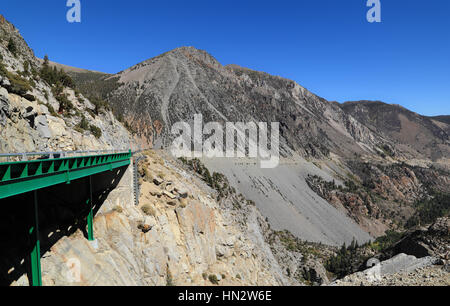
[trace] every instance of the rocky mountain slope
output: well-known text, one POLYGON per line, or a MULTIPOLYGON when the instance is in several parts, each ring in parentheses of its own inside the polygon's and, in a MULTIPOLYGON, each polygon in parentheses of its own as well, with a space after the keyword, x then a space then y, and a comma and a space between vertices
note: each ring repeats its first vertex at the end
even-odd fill
POLYGON ((375 267, 362 272, 355 273, 333 283, 332 286, 450 286, 450 275, 448 266, 438 265, 433 264, 436 262, 433 258, 418 259, 413 256, 408 256, 401 254, 392 259, 382 262, 379 267, 375 267), (376 274, 377 269, 386 269, 387 266, 390 272, 382 273, 378 276, 376 274))
MULTIPOLYGON (((331 220, 328 216, 345 214, 373 236, 380 236, 388 229, 395 229, 413 215, 415 204, 432 193, 431 189, 423 189, 434 181, 423 174, 420 180, 409 176, 413 171, 407 170, 395 174, 391 171, 377 170, 382 167, 395 168, 396 163, 405 163, 411 167, 422 167, 424 173, 432 164, 438 168, 449 169, 450 144, 448 131, 449 127, 445 120, 421 116, 398 106, 378 102, 360 101, 341 104, 324 100, 293 81, 233 65, 223 66, 207 52, 190 47, 182 47, 143 62, 114 75, 76 73, 72 74, 87 91, 104 86, 114 89, 103 96, 145 142, 152 145, 169 147, 173 136, 169 134, 171 126, 178 121, 192 122, 193 114, 202 113, 204 122, 280 122, 280 145, 284 163, 303 166, 278 168, 264 174, 248 160, 203 160, 211 169, 219 172, 226 173, 234 187, 256 203, 273 227, 280 230, 287 229, 305 239, 327 243, 349 243, 353 237, 363 240, 368 238, 355 229, 348 231, 352 224, 348 219, 339 230, 331 226, 321 226, 321 222, 313 216, 331 220), (317 175, 329 182, 333 180, 339 185, 348 182, 364 188, 375 187, 363 192, 353 193, 348 190, 333 198, 309 192, 315 188, 304 179, 308 176, 302 174, 317 175), (363 175, 352 161, 369 164, 380 177, 363 175), (333 207, 317 212, 324 197, 333 207), (285 188, 289 185, 295 186, 293 193, 285 188), (298 227, 298 223, 311 225, 304 228, 298 227), (341 232, 338 239, 329 237, 341 232), (282 180, 289 177, 289 182, 282 180), (333 212, 325 212, 334 208, 333 212), (394 191, 388 190, 394 186, 394 191)), ((439 190, 448 189, 448 172, 439 173, 431 177, 438 177, 439 190)))
MULTIPOLYGON (((175 160, 165 152, 146 152, 147 159, 140 167, 142 192, 139 207, 120 197, 106 202, 95 221, 98 249, 86 242, 81 232, 61 238, 43 258, 44 284, 74 284, 68 278, 70 255, 79 254, 83 266, 96 268, 83 270, 80 285, 116 284, 129 285, 213 284, 236 285, 325 284, 333 277, 326 269, 328 260, 340 252, 336 247, 344 243, 364 243, 391 230, 403 231, 407 227, 421 225, 448 213, 450 179, 449 170, 449 125, 445 117, 426 118, 397 106, 374 102, 331 103, 317 96, 293 81, 233 65, 224 66, 206 52, 190 47, 178 48, 113 75, 79 69, 37 59, 14 26, 0 16, 0 152, 59 151, 105 149, 127 149, 136 145, 168 148, 172 141, 171 126, 178 121, 192 122, 194 114, 201 113, 205 122, 280 122, 280 145, 282 157, 279 167, 263 172, 252 159, 204 159, 208 172, 194 160, 175 160)), ((26 277, 21 277, 15 284, 27 284, 26 277)))
POLYGON ((426 286, 450 286, 450 219, 448 218, 440 218, 429 226, 406 233, 399 241, 376 256, 382 261, 366 270, 349 275, 337 281, 333 282, 333 285, 344 286, 426 286))
POLYGON ((345 113, 336 105, 329 103, 292 81, 232 65, 225 67, 205 51, 198 50, 192 47, 182 47, 141 63, 117 74, 121 86, 109 94, 108 100, 119 112, 123 112, 131 125, 135 125, 137 130, 148 127, 141 133, 153 142, 160 138, 163 144, 170 145, 170 126, 179 121, 191 122, 194 114, 201 113, 205 122, 281 122, 281 151, 284 156, 290 156, 294 151, 305 157, 327 157, 330 151, 339 152, 340 155, 350 155, 355 152, 372 151, 374 147, 384 144, 385 140, 371 132, 367 128, 345 113), (154 127, 162 125, 161 133, 154 127))
POLYGON ((5 153, 88 150, 101 149, 126 149, 130 147, 131 139, 130 134, 108 109, 95 105, 73 87, 54 84, 49 84, 39 73, 43 66, 33 53, 14 26, 1 17, 0 22, 0 127, 1 134, 0 141, 0 152, 5 153))
POLYGON ((203 158, 204 163, 211 169, 227 176, 234 187, 247 198, 253 200, 264 216, 268 218, 272 228, 279 231, 287 230, 301 239, 313 242, 320 242, 328 245, 339 246, 345 243, 350 244, 354 238, 363 243, 371 240, 372 236, 359 227, 357 223, 348 216, 346 211, 341 211, 330 204, 314 192, 307 183, 306 179, 308 175, 319 175, 330 180, 334 179, 326 169, 321 169, 312 163, 300 158, 282 160, 280 165, 274 169, 262 169, 252 159, 231 159, 227 158, 217 159, 211 159, 203 158))
MULTIPOLYGON (((138 207, 119 195, 120 188, 104 202, 95 219, 94 229, 98 245, 89 243, 80 230, 56 242, 42 259, 43 285, 161 285, 297 285, 326 284, 329 280, 322 262, 336 250, 327 246, 300 241, 288 233, 273 231, 254 204, 237 193, 228 184, 226 178, 215 175, 212 188, 197 171, 193 171, 190 166, 172 158, 163 152, 147 151, 139 165, 141 195, 138 207), (73 273, 73 264, 81 268, 78 275, 73 273)), ((12 284, 19 286, 29 284, 25 274, 12 284)), ((129 173, 124 176, 125 184, 132 178, 129 173)))
MULTIPOLYGON (((290 253, 252 202, 228 188, 227 195, 217 199, 222 192, 208 186, 204 181, 184 165, 163 153, 148 152, 146 160, 140 167, 142 177, 140 205, 136 207, 129 198, 125 196, 129 187, 120 186, 108 196, 95 219, 95 231, 98 245, 93 245, 86 240, 81 230, 74 229, 57 235, 42 229, 44 237, 58 237, 42 257, 43 281, 45 285, 209 285, 213 284, 230 285, 296 285, 308 282, 320 284, 328 281, 320 260, 313 256, 307 256, 297 250, 291 255, 290 268, 279 259, 290 253), (74 278, 72 267, 81 264, 80 279, 74 278), (271 245, 267 243, 267 236, 272 237, 271 245), (312 280, 309 276, 310 272, 316 275, 312 280), (150 180, 148 172, 154 175, 150 180)), ((85 97, 57 65, 36 59, 16 28, 2 17, 0 21, 0 132, 0 152, 7 153, 38 151, 59 151, 109 149, 129 149, 133 142, 130 132, 113 115, 109 107, 100 101, 100 96, 85 97)), ((28 285, 27 277, 9 266, 14 257, 14 249, 8 249, 0 258, 0 267, 9 274, 0 276, 1 284, 28 285)), ((303 246, 313 251, 316 247, 304 241, 303 246)), ((131 174, 124 175, 124 180, 131 182, 131 174)), ((97 77, 85 78, 88 83, 97 77)), ((325 246, 322 252, 330 252, 325 246)), ((47 244, 47 238, 41 242, 47 244)))
MULTIPOLYGON (((351 161, 349 164, 353 174, 353 180, 346 179, 344 186, 338 185, 335 181, 325 180, 319 175, 309 175, 306 180, 311 189, 338 209, 345 212, 363 228, 377 238, 387 230, 392 229, 397 230, 405 225, 412 223, 421 203, 427 203, 426 199, 439 198, 439 194, 448 194, 448 187, 450 183, 448 172, 441 170, 410 166, 405 163, 399 164, 386 164, 351 161)), ((429 202, 428 209, 439 207, 439 200, 434 203, 429 202)), ((447 198, 441 202, 448 202, 447 198)))
POLYGON ((205 122, 280 122, 283 153, 288 154, 294 151, 305 157, 328 157, 330 152, 343 156, 351 156, 355 153, 362 154, 377 154, 387 147, 400 157, 408 159, 430 158, 434 160, 449 157, 448 123, 421 116, 398 106, 366 101, 343 103, 331 103, 317 96, 293 81, 264 73, 233 65, 223 66, 212 56, 206 52, 192 47, 181 47, 140 63, 113 76, 103 76, 110 79, 117 78, 117 88, 107 95, 108 100, 115 108, 117 112, 124 113, 130 124, 135 126, 138 131, 152 142, 162 136, 164 144, 169 145, 170 128, 175 122, 192 120, 194 114, 201 113, 205 122))
POLYGON ((430 158, 434 161, 441 159, 448 159, 450 155, 450 140, 449 127, 448 123, 441 119, 425 117, 410 111, 398 105, 389 105, 381 102, 365 101, 359 101, 355 102, 348 102, 341 105, 342 109, 347 113, 366 125, 370 130, 394 141, 399 152, 406 155, 410 159, 430 158))
POLYGON ((442 123, 450 124, 450 116, 434 116, 436 117, 431 117, 431 119, 433 119, 437 121, 444 122, 442 123))
MULTIPOLYGON (((138 207, 128 201, 106 201, 95 218, 95 231, 99 248, 94 248, 86 240, 80 231, 57 242, 45 256, 42 262, 44 285, 205 285, 216 283, 224 285, 279 285, 287 282, 280 268, 258 233, 249 231, 253 227, 258 230, 257 221, 258 212, 252 207, 243 208, 238 216, 233 214, 233 206, 229 209, 215 201, 213 190, 209 189, 203 182, 185 170, 175 161, 164 161, 160 155, 149 151, 146 160, 141 163, 141 196, 138 207), (69 271, 70 265, 65 265, 72 257, 80 260, 81 272, 78 282, 74 282, 69 271)), ((26 284, 27 278, 23 277, 14 284, 26 284)))

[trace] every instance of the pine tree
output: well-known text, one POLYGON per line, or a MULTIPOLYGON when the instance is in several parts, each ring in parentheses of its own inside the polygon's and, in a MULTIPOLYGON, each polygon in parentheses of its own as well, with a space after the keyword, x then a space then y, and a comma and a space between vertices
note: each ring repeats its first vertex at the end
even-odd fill
POLYGON ((44 65, 43 63, 44 67, 49 67, 49 59, 48 55, 45 55, 44 58, 44 65))
POLYGON ((8 50, 14 55, 16 55, 17 49, 17 47, 13 39, 11 37, 9 40, 8 46, 8 50))
POLYGON ((354 237, 349 248, 350 251, 352 251, 356 250, 356 242, 354 237))
POLYGON ((24 71, 27 72, 28 72, 29 67, 29 63, 30 62, 26 61, 24 63, 24 71))

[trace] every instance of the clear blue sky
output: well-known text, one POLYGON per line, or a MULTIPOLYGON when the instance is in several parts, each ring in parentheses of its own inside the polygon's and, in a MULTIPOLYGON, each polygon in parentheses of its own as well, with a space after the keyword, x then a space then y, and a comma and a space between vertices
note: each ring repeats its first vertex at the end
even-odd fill
POLYGON ((186 0, 180 1, 126 0, 82 0, 82 21, 79 25, 66 22, 66 0, 31 1, 27 0, 0 0, 0 12, 19 29, 38 57, 48 54, 51 60, 74 66, 112 73, 117 72, 146 59, 180 46, 192 46, 206 50, 224 64, 232 63, 292 79, 317 94, 329 100, 343 101, 365 99, 400 104, 416 112, 427 115, 450 114, 450 0, 382 0, 382 23, 369 24, 366 20, 366 0, 279 0, 275 1, 251 0, 186 0))

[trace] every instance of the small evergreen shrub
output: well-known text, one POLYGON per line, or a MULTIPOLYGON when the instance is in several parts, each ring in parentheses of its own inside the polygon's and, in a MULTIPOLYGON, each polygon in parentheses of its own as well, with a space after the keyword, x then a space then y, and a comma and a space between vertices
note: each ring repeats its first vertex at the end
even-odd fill
POLYGON ((17 47, 16 44, 12 38, 10 38, 8 44, 8 46, 7 47, 10 52, 15 56, 16 56, 18 49, 17 51, 17 47))
POLYGON ((101 129, 94 125, 90 125, 90 130, 93 135, 97 138, 100 138, 102 136, 102 132, 101 129))
POLYGON ((66 87, 75 88, 75 84, 71 77, 67 74, 61 69, 58 70, 54 65, 54 68, 50 67, 48 56, 46 55, 44 58, 44 63, 39 73, 40 77, 51 86, 56 86, 59 84, 66 87))
POLYGON ((123 212, 123 208, 120 206, 116 205, 113 209, 113 211, 117 212, 118 213, 122 213, 123 212))
POLYGON ((8 86, 7 90, 11 93, 18 94, 16 95, 24 96, 27 92, 32 90, 32 88, 28 80, 17 74, 10 72, 5 68, 3 64, 0 64, 0 75, 9 79, 11 85, 9 86, 8 86))
POLYGON ((156 212, 154 208, 149 204, 144 204, 146 205, 142 206, 141 211, 142 209, 143 213, 149 216, 153 216, 153 218, 156 214, 156 212))
POLYGON ((220 284, 219 283, 217 276, 213 274, 210 274, 208 278, 211 283, 216 285, 220 284))
POLYGON ((90 126, 88 120, 84 117, 86 116, 82 115, 82 118, 79 124, 79 127, 83 130, 89 130, 90 128, 90 126))
POLYGON ((94 97, 96 96, 92 96, 88 98, 90 99, 89 100, 95 107, 94 113, 97 115, 102 111, 106 110, 110 110, 110 108, 107 102, 104 100, 100 98, 94 97))

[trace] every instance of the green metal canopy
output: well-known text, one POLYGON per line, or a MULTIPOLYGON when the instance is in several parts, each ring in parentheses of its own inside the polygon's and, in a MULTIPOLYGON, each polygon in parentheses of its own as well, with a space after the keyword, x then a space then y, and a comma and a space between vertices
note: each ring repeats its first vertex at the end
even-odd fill
POLYGON ((89 176, 106 171, 129 165, 132 155, 131 151, 124 153, 106 154, 53 159, 34 160, 28 161, 0 163, 0 199, 6 198, 63 183, 70 183, 70 181, 89 176))
POLYGON ((86 203, 91 211, 87 217, 87 226, 88 238, 90 241, 94 240, 93 217, 92 176, 99 173, 130 165, 133 153, 130 151, 126 152, 81 156, 69 157, 60 157, 70 154, 84 154, 93 152, 66 152, 10 154, 0 154, 0 157, 22 156, 22 158, 27 158, 27 156, 44 156, 44 159, 39 159, 27 161, 12 162, 0 163, 0 200, 29 192, 33 192, 34 203, 31 207, 34 215, 34 219, 29 225, 29 240, 32 248, 29 256, 31 279, 31 285, 36 286, 42 286, 41 261, 38 205, 38 190, 48 187, 64 183, 69 184, 71 181, 83 178, 89 178, 89 195, 87 196, 86 203), (51 158, 58 155, 60 158, 51 158))

